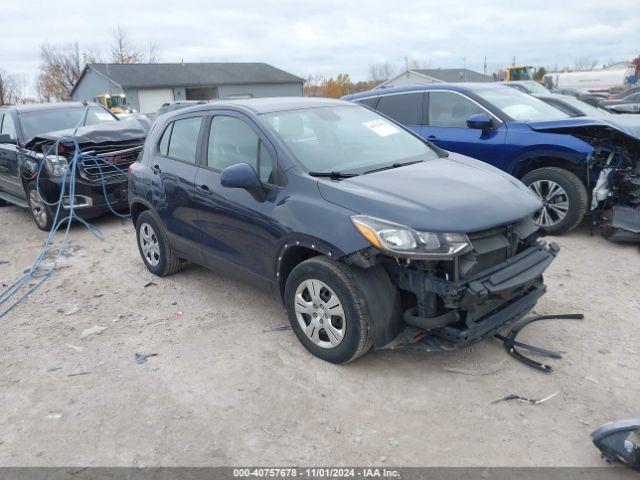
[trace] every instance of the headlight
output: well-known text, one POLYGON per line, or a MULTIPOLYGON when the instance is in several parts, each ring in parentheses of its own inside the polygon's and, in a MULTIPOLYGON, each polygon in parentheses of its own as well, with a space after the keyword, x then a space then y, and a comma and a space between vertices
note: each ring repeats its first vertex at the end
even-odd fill
POLYGON ((452 233, 419 232, 409 227, 362 215, 350 217, 355 226, 364 237, 375 247, 401 257, 430 258, 451 258, 467 251, 471 247, 467 234, 452 233))
POLYGON ((46 155, 44 158, 46 171, 51 175, 58 176, 62 176, 68 174, 69 170, 68 165, 66 158, 58 155, 46 155))

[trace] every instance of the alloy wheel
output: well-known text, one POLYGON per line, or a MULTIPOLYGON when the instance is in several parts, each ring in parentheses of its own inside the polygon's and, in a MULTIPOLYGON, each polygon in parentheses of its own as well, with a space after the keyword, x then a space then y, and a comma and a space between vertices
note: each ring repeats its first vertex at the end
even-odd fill
POLYGON ((533 219, 536 224, 542 227, 553 227, 565 219, 569 209, 569 198, 564 188, 557 183, 550 180, 537 180, 530 184, 529 188, 536 194, 543 204, 542 208, 534 214, 533 219))
POLYGON ((47 224, 48 219, 48 215, 46 207, 36 189, 31 189, 29 196, 29 203, 32 214, 35 220, 39 227, 44 228, 47 224))
POLYGON ((156 267, 160 261, 160 247, 157 236, 153 228, 147 223, 143 223, 140 227, 139 241, 142 252, 145 259, 151 267, 156 267))
POLYGON ((346 320, 344 311, 340 300, 334 291, 322 281, 315 279, 309 279, 302 282, 298 287, 295 294, 295 314, 300 327, 307 337, 318 347, 329 349, 336 348, 343 341, 346 330, 346 320))

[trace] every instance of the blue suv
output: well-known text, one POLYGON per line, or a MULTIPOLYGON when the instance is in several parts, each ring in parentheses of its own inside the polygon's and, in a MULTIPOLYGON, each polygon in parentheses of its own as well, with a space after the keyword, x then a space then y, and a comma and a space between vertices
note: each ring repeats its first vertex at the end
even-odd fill
POLYGON ((539 230, 530 217, 541 206, 537 198, 518 180, 484 163, 434 147, 401 126, 364 107, 334 99, 274 98, 215 102, 174 111, 159 117, 149 133, 142 155, 130 168, 129 201, 142 261, 152 273, 162 276, 177 272, 186 260, 241 278, 272 293, 284 303, 294 333, 309 351, 328 362, 345 363, 365 353, 370 348, 423 348, 431 351, 461 348, 494 334, 529 311, 545 290, 542 275, 557 253, 557 246, 537 240, 539 230))
POLYGON ((594 222, 604 224, 610 230, 620 228, 632 233, 637 232, 640 221, 640 192, 632 186, 638 182, 640 172, 638 159, 640 131, 604 119, 574 118, 536 98, 499 83, 465 84, 446 84, 378 89, 343 98, 367 106, 401 123, 423 138, 444 149, 477 158, 511 174, 531 188, 544 204, 534 216, 535 222, 549 234, 561 234, 575 228, 583 219, 588 210, 597 210, 600 215, 594 216, 594 222), (590 192, 597 186, 602 188, 593 197, 590 192), (613 170, 619 178, 612 178, 613 170))

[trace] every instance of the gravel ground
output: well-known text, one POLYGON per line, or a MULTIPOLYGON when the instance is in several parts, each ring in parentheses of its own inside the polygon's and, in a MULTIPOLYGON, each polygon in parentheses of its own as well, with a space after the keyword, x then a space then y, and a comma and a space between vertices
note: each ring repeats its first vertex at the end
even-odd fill
MULTIPOLYGON (((264 331, 287 323, 282 306, 267 294, 194 265, 165 280, 148 275, 137 252, 134 230, 128 221, 105 217, 94 222, 106 235, 103 242, 78 225, 72 229, 69 246, 54 275, 30 297, 2 319, 0 370, 2 409, 0 417, 0 466, 240 465, 245 464, 279 465, 498 466, 603 466, 597 450, 590 443, 589 432, 604 421, 640 415, 640 332, 638 328, 640 259, 638 247, 612 244, 583 230, 555 239, 563 249, 546 276, 549 290, 535 309, 540 314, 582 312, 586 320, 540 322, 525 329, 520 340, 562 351, 564 359, 551 361, 556 371, 547 376, 508 357, 499 341, 489 340, 463 351, 444 353, 374 351, 348 366, 334 366, 311 357, 289 331, 264 331), (492 401, 512 393, 534 398, 545 397, 555 392, 559 394, 541 405, 492 401), (124 273, 133 272, 155 283, 144 288, 124 273), (135 354, 157 354, 138 365, 135 354), (96 326, 105 330, 83 336, 83 331, 96 326)), ((0 281, 7 283, 19 276, 39 252, 46 235, 36 229, 25 210, 0 207, 0 262, 0 281)))

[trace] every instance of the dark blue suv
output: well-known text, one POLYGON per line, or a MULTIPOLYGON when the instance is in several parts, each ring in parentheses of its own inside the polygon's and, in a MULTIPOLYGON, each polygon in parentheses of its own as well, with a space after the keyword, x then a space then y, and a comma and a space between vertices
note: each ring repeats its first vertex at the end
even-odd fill
POLYGON ((362 106, 337 100, 294 98, 276 98, 217 102, 172 112, 160 117, 149 134, 142 155, 131 168, 129 198, 139 249, 146 267, 159 277, 176 272, 186 260, 235 276, 273 292, 285 305, 292 328, 305 347, 319 358, 341 364, 364 354, 372 345, 378 348, 421 347, 430 351, 459 348, 488 337, 528 312, 545 291, 542 276, 558 250, 537 240, 537 227, 529 217, 541 206, 536 197, 516 179, 484 163, 437 149, 401 126, 362 106))
POLYGON ((466 83, 378 89, 343 98, 370 107, 401 123, 425 139, 444 149, 473 157, 495 166, 522 180, 542 201, 542 207, 533 218, 548 234, 562 234, 576 227, 591 210, 594 223, 603 225, 603 231, 623 230, 635 239, 639 239, 640 211, 640 191, 635 186, 640 179, 640 123, 635 127, 609 119, 581 117, 572 118, 562 111, 532 96, 500 83, 466 83))

